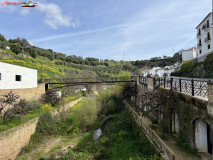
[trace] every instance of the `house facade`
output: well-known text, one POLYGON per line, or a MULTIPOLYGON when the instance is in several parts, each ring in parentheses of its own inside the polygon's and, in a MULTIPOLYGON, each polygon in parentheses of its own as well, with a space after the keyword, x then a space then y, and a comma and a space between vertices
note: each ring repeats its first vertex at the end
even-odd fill
POLYGON ((0 62, 0 89, 19 89, 36 88, 37 86, 37 70, 32 69, 15 65, 10 64, 6 63, 0 62))
POLYGON ((208 54, 209 55, 212 51, 213 53, 213 27, 213 19, 212 12, 210 12, 196 28, 197 30, 197 43, 198 41, 197 48, 197 57, 199 62, 201 62, 205 60, 208 54))
POLYGON ((196 58, 197 58, 197 51, 195 47, 185 50, 180 51, 182 52, 182 62, 192 60, 196 58))

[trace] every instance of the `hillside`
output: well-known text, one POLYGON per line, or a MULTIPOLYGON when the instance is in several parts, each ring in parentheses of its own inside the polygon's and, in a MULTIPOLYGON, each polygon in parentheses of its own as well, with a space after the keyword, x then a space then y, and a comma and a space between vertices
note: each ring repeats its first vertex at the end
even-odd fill
POLYGON ((190 77, 199 78, 213 78, 213 53, 209 54, 204 62, 197 62, 189 61, 183 62, 183 63, 179 72, 176 72, 170 75, 175 76, 190 77))
POLYGON ((126 72, 130 72, 133 74, 139 74, 142 68, 151 68, 155 66, 163 67, 168 65, 172 65, 177 62, 181 62, 181 56, 178 52, 172 57, 163 56, 163 58, 159 57, 155 57, 148 60, 126 61, 118 61, 106 59, 104 60, 91 57, 83 58, 79 56, 73 55, 68 55, 61 53, 55 52, 50 49, 43 49, 38 47, 32 46, 30 44, 26 39, 22 38, 11 39, 7 40, 4 36, 0 34, 0 61, 4 62, 18 65, 31 68, 38 70, 38 79, 41 79, 41 76, 44 79, 62 78, 70 77, 68 78, 90 77, 116 77, 124 71, 126 72))

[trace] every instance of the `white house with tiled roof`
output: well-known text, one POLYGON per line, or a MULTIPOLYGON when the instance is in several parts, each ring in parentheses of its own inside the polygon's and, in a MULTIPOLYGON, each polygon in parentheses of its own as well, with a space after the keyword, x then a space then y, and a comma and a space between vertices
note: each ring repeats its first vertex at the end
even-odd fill
POLYGON ((202 21, 196 28, 197 30, 197 43, 198 41, 197 48, 197 57, 199 62, 203 61, 205 60, 207 55, 208 55, 212 52, 213 52, 213 20, 213 14, 211 11, 202 21))

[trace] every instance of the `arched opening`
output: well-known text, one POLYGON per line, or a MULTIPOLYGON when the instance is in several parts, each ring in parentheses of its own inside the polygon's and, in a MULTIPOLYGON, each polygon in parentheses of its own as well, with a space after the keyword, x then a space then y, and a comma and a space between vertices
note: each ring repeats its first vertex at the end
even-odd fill
POLYGON ((174 113, 173 115, 172 113, 172 132, 174 133, 178 133, 179 131, 179 120, 178 113, 174 113))
POLYGON ((207 122, 197 119, 197 121, 196 119, 194 123, 195 129, 195 145, 198 152, 203 152, 211 154, 213 153, 212 151, 213 147, 212 145, 213 143, 213 134, 212 130, 207 122))

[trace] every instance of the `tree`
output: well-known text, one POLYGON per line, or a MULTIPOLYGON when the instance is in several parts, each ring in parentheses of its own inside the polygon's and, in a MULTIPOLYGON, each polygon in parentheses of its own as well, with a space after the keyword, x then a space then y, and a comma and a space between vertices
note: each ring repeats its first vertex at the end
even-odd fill
POLYGON ((19 54, 22 52, 22 46, 18 43, 13 43, 9 45, 11 46, 10 47, 11 51, 12 51, 16 54, 18 55, 19 54))
POLYGON ((171 89, 168 91, 163 91, 159 89, 159 85, 152 90, 148 90, 146 91, 141 95, 140 95, 138 99, 138 103, 141 105, 136 109, 144 116, 151 116, 149 115, 156 116, 153 118, 158 119, 159 112, 161 116, 163 116, 161 121, 162 129, 162 134, 164 137, 164 117, 166 101, 167 99, 171 99, 174 101, 176 101, 175 95, 173 91, 177 89, 171 89))
POLYGON ((0 48, 5 49, 6 47, 7 45, 8 47, 8 42, 6 41, 0 41, 0 48))
POLYGON ((0 34, 0 41, 7 41, 7 40, 4 36, 0 34))

